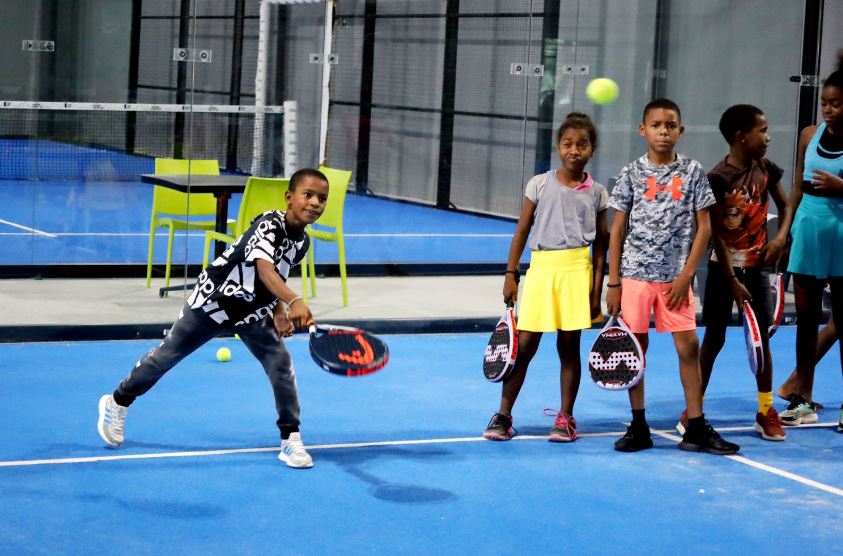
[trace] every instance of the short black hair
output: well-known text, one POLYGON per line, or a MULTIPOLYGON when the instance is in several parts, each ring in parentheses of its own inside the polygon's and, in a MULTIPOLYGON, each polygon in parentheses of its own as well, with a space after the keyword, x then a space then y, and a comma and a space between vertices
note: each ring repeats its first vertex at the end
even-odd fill
POLYGON ((754 105, 746 104, 739 104, 729 107, 722 115, 719 122, 719 128, 722 135, 729 145, 734 144, 738 132, 745 132, 751 130, 756 124, 758 116, 764 116, 763 111, 754 105))
POLYGON ((588 115, 580 112, 571 112, 565 118, 557 132, 556 137, 557 145, 561 140, 562 136, 567 129, 578 129, 588 131, 590 141, 593 149, 597 148, 598 133, 595 125, 588 115))
POLYGON ((837 52, 838 61, 837 59, 837 69, 830 74, 823 82, 823 87, 830 86, 837 87, 843 93, 843 48, 837 52))
POLYGON ((643 110, 642 118, 642 122, 646 121, 647 114, 651 111, 657 109, 663 109, 675 111, 681 122, 681 112, 679 106, 673 101, 667 98, 657 98, 648 103, 643 110))
POLYGON ((329 184, 327 177, 319 170, 310 168, 304 168, 299 170, 298 170, 291 176, 289 186, 289 191, 294 191, 300 182, 306 178, 311 177, 319 179, 329 184))

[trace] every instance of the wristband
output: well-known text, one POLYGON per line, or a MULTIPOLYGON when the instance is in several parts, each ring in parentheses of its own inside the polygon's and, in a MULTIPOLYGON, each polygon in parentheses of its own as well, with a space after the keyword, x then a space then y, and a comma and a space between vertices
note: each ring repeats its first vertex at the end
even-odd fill
POLYGON ((289 309, 292 305, 294 303, 297 301, 302 301, 302 299, 300 296, 296 296, 288 302, 286 302, 287 307, 288 311, 289 309))
POLYGON ((616 283, 618 284, 607 284, 607 287, 610 288, 617 288, 622 287, 622 284, 620 283, 616 283))

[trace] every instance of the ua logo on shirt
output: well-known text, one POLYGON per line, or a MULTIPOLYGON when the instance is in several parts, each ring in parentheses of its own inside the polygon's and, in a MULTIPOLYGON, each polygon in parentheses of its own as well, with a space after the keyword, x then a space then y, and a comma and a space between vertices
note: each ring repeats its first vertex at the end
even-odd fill
POLYGON ((644 180, 647 186, 647 190, 644 195, 649 200, 654 201, 658 193, 669 191, 671 192, 672 200, 677 201, 681 199, 683 194, 681 188, 684 182, 682 178, 678 176, 672 176, 671 179, 670 184, 658 184, 655 176, 650 176, 644 180))

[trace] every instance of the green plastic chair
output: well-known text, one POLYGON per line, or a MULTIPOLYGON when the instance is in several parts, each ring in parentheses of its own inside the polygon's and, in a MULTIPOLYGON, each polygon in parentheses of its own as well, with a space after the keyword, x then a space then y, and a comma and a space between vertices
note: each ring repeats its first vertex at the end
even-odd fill
MULTIPOLYGON (((146 287, 150 288, 154 250, 155 230, 160 227, 167 227, 169 231, 165 273, 165 287, 169 286, 171 271, 173 242, 175 230, 211 230, 215 229, 216 201, 212 193, 188 194, 165 187, 154 185, 149 241, 146 287), (211 219, 197 218, 211 216, 211 219)), ((219 165, 217 160, 192 160, 155 158, 155 174, 166 174, 219 175, 219 165)), ((235 221, 230 218, 229 225, 235 221)))
POLYGON ((269 210, 286 210, 286 204, 285 195, 289 187, 289 179, 249 177, 245 188, 238 215, 233 227, 233 235, 223 234, 212 230, 205 232, 205 240, 203 260, 203 268, 208 265, 211 246, 212 241, 216 240, 231 243, 249 228, 251 221, 257 216, 269 210))
POLYGON ((337 243, 342 292, 343 306, 348 306, 347 278, 343 228, 343 217, 346 195, 352 172, 320 166, 320 171, 328 178, 329 190, 327 205, 322 215, 314 225, 308 227, 307 231, 311 239, 311 244, 307 254, 306 264, 302 264, 302 297, 306 301, 308 296, 307 289, 308 274, 310 281, 311 296, 316 297, 315 262, 315 240, 333 242, 337 243), (332 227, 333 231, 323 229, 332 227))

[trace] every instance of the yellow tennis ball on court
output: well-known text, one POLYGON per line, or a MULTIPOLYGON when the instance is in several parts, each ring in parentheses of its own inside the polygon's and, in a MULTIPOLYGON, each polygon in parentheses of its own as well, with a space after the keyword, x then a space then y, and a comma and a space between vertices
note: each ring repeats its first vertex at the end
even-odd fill
POLYGON ((231 352, 229 348, 223 347, 217 350, 216 356, 218 361, 223 362, 227 362, 231 360, 231 352))
POLYGON ((612 103, 617 99, 619 92, 619 88, 616 82, 609 78, 602 77, 591 80, 586 88, 586 94, 593 103, 600 105, 606 105, 612 103))

